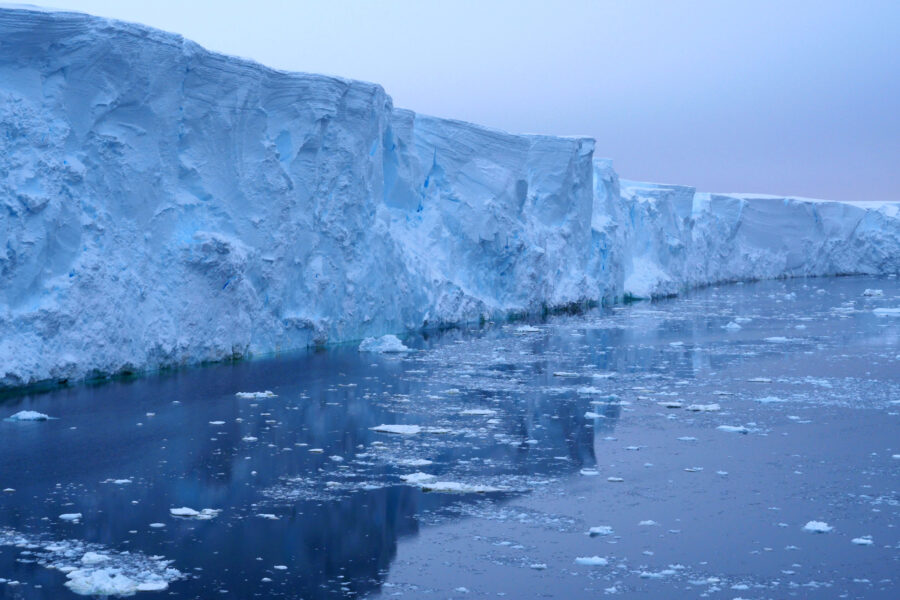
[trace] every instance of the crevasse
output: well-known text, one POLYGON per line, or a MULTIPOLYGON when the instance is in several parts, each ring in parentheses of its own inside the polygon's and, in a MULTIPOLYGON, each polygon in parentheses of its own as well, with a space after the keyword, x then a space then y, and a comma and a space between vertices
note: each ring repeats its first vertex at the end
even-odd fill
POLYGON ((689 187, 620 181, 608 160, 594 159, 592 139, 516 135, 394 108, 390 98, 379 85, 322 76, 275 71, 252 62, 209 52, 180 37, 144 27, 85 15, 24 8, 0 9, 0 388, 275 352, 576 303, 662 296, 711 283, 776 277, 900 273, 900 216, 896 203, 849 203, 729 194, 703 194, 689 187))

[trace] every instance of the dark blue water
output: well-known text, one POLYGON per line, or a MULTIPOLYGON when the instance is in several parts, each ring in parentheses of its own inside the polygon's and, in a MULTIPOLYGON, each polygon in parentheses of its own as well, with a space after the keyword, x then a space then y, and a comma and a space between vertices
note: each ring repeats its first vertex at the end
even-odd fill
POLYGON ((521 322, 410 339, 416 352, 401 356, 365 354, 351 348, 203 368, 0 400, 0 418, 31 409, 55 417, 45 422, 0 422, 0 490, 0 527, 0 580, 0 598, 76 598, 59 567, 119 570, 134 578, 158 556, 179 572, 164 592, 138 592, 186 598, 329 598, 383 595, 410 597, 585 597, 601 594, 654 597, 897 597, 900 565, 900 354, 900 318, 875 314, 872 309, 900 306, 898 279, 845 278, 762 283, 702 290, 680 299, 620 307, 533 324, 538 331, 520 331, 521 322), (175 518, 168 511, 180 506, 221 511, 209 520, 175 518), (382 424, 417 424, 427 429, 412 436, 372 431, 382 424), (833 531, 817 535, 801 530, 809 520, 826 521, 833 531), (466 493, 426 491, 435 482, 452 482, 466 493), (575 558, 595 555, 607 560, 606 566, 580 566, 575 558), (246 400, 235 393, 272 390, 278 397, 246 400), (108 556, 99 567, 80 560, 86 550, 108 556), (415 473, 434 476, 422 485, 406 484, 401 477, 415 473), (591 537, 585 531, 598 524, 613 527, 612 535, 591 537), (718 411, 686 411, 687 406, 716 403, 718 411), (77 522, 59 520, 64 513, 82 513, 77 522), (884 290, 880 297, 863 296, 867 287, 884 290), (872 545, 851 542, 869 534, 872 545))

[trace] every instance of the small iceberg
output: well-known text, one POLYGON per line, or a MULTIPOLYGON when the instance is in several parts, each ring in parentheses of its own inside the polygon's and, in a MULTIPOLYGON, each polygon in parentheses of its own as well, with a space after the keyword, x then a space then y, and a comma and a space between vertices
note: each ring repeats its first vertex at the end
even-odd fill
POLYGON ((504 491, 500 488, 491 486, 479 485, 473 485, 456 482, 444 481, 420 484, 421 489, 426 492, 449 493, 465 494, 468 493, 487 493, 504 491))
POLYGON ((748 434, 750 430, 743 426, 723 425, 719 425, 717 429, 724 432, 738 433, 743 434, 748 434))
POLYGON ((269 390, 266 390, 261 392, 239 392, 234 395, 237 397, 243 399, 257 399, 277 397, 278 396, 269 390))
POLYGON ((387 433, 403 435, 414 435, 419 433, 423 430, 420 426, 416 425, 386 424, 382 424, 375 427, 369 428, 373 431, 381 433, 387 433))
POLYGON ((810 533, 827 533, 832 531, 833 527, 822 521, 809 521, 802 527, 803 531, 810 533))
POLYGON ((367 338, 360 343, 359 348, 359 352, 392 353, 397 353, 410 352, 413 350, 404 345, 402 341, 394 335, 389 334, 376 338, 367 338))
POLYGON ((27 410, 23 410, 16 413, 5 419, 6 421, 46 421, 52 419, 48 415, 39 412, 27 410))
POLYGON ((713 403, 711 404, 693 404, 686 407, 686 411, 699 412, 715 412, 721 409, 720 405, 717 403, 713 403))
POLYGON ((608 566, 608 560, 604 558, 597 556, 593 556, 591 557, 578 557, 575 559, 575 563, 580 565, 587 566, 608 566))
POLYGON ((209 520, 215 518, 222 510, 205 508, 200 511, 187 507, 171 508, 170 513, 173 517, 188 518, 199 520, 209 520))

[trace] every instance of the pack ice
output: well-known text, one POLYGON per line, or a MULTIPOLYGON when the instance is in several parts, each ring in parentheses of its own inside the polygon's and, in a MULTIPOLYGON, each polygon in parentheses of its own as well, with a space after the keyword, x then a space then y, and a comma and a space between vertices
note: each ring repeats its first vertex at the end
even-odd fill
POLYGON ((73 13, 6 6, 0 14, 0 387, 112 374, 281 351, 572 304, 660 296, 711 283, 762 278, 900 271, 900 221, 897 204, 857 204, 731 194, 702 194, 689 187, 620 181, 608 160, 594 159, 592 139, 517 135, 398 109, 379 85, 324 76, 276 71, 246 60, 216 54, 178 36, 140 26, 73 13))

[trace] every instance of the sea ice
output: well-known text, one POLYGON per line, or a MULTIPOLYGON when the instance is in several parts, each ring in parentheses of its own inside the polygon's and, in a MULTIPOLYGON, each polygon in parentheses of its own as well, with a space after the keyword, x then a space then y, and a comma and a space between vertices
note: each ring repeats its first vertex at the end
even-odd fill
POLYGON ((27 410, 22 410, 6 418, 7 421, 45 421, 51 419, 48 415, 39 412, 27 410))
POLYGON ((575 559, 575 563, 580 565, 587 566, 608 566, 608 559, 597 556, 592 556, 590 557, 578 557, 575 559))
POLYGON ((422 427, 415 425, 387 424, 383 424, 375 427, 369 428, 373 431, 381 433, 387 433, 405 435, 414 435, 422 432, 422 427))
POLYGON ((405 346, 399 338, 394 335, 385 335, 378 338, 366 338, 359 346, 359 352, 390 353, 403 353, 412 351, 409 347, 405 346))
POLYGON ((827 533, 832 531, 833 527, 824 522, 820 521, 809 521, 802 527, 803 531, 811 533, 827 533))
POLYGON ((259 399, 276 397, 276 394, 269 390, 267 390, 260 392, 236 392, 236 397, 243 399, 259 399))

